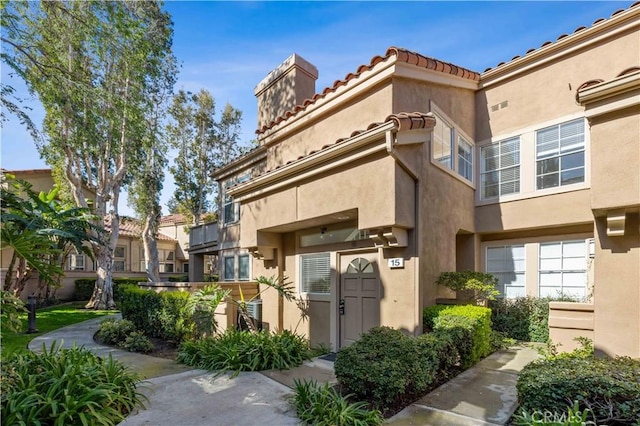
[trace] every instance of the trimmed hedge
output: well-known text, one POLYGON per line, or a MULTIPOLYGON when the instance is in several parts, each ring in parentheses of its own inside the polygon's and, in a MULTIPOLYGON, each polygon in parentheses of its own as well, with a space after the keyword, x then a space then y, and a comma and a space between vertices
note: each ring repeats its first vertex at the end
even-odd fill
POLYGON ((142 331, 150 337, 156 337, 175 342, 180 342, 189 336, 193 330, 193 324, 188 307, 190 294, 186 292, 165 292, 157 293, 151 290, 145 290, 133 285, 118 285, 121 292, 121 298, 119 305, 123 318, 132 321, 137 329, 142 331))
POLYGON ((491 309, 473 305, 436 305, 425 308, 423 312, 423 324, 426 330, 432 330, 435 332, 456 333, 458 338, 466 337, 470 338, 470 347, 466 347, 460 348, 461 363, 464 369, 471 366, 491 352, 491 309))
POLYGON ((519 376, 517 387, 520 409, 527 412, 540 411, 547 411, 559 413, 565 412, 567 405, 572 405, 576 400, 581 411, 588 408, 593 412, 595 424, 635 424, 640 417, 640 361, 629 358, 618 358, 614 359, 598 358, 555 357, 554 358, 535 361, 525 366, 519 376))
MULTIPOLYGON (((96 279, 78 279, 74 282, 75 290, 74 299, 80 301, 89 301, 92 295, 95 285, 96 279)), ((114 300, 117 304, 121 299, 122 293, 119 288, 123 285, 133 285, 137 286, 138 282, 145 280, 138 278, 113 278, 113 284, 114 300)))
POLYGON ((550 298, 521 297, 513 299, 497 299, 488 302, 492 312, 491 318, 494 330, 505 333, 509 337, 517 340, 544 343, 548 341, 549 337, 548 319, 549 313, 549 302, 555 300, 550 298))
MULTIPOLYGON (((354 394, 356 399, 366 401, 381 410, 410 402, 459 372, 472 357, 473 348, 474 326, 479 320, 472 317, 462 317, 451 315, 436 318, 437 325, 434 332, 415 337, 406 335, 400 331, 387 327, 377 327, 362 335, 359 341, 339 351, 334 365, 335 373, 344 392, 354 394)), ((488 312, 477 314, 486 322, 488 318, 488 312)))

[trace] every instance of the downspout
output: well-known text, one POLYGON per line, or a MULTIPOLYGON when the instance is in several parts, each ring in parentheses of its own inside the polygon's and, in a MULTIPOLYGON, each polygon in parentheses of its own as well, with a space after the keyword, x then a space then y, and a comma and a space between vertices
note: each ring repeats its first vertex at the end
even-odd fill
POLYGON ((420 209, 419 196, 419 180, 417 176, 402 160, 397 153, 395 146, 395 132, 390 130, 385 133, 386 145, 386 151, 394 160, 414 181, 414 222, 413 245, 416 251, 414 271, 414 305, 416 309, 414 313, 414 320, 418 327, 414 331, 414 335, 419 335, 423 333, 422 312, 423 305, 420 288, 419 269, 420 264, 421 242, 419 235, 419 229, 420 225, 419 218, 420 209))

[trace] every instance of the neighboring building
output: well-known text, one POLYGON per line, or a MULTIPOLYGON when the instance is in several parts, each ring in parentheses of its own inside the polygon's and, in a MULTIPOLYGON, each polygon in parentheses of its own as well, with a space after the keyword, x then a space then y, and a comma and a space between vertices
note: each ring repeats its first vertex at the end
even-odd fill
MULTIPOLYGON (((491 272, 499 278, 502 297, 570 295, 587 303, 555 306, 551 336, 570 347, 573 335, 588 335, 602 354, 640 356, 640 7, 639 3, 600 20, 481 73, 405 50, 393 47, 319 93, 315 94, 316 67, 294 54, 256 86, 259 115, 257 148, 212 174, 220 183, 222 220, 199 245, 206 253, 218 255, 222 281, 239 281, 261 276, 287 276, 301 298, 309 301, 308 320, 298 326, 314 343, 330 344, 334 350, 349 344, 374 325, 388 325, 416 335, 422 332, 422 309, 449 294, 434 283, 441 272, 470 269, 491 272)), ((263 326, 273 329, 295 328, 301 316, 297 306, 265 291, 262 306, 263 326)))
MULTIPOLYGON (((138 278, 142 281, 146 281, 146 277, 143 248, 141 238, 142 227, 140 222, 135 219, 121 216, 119 236, 114 254, 113 269, 114 277, 127 277, 138 278)), ((183 226, 184 220, 180 215, 171 215, 161 218, 160 225, 160 231, 157 238, 161 278, 166 279, 170 276, 182 275, 183 265, 189 265, 186 256, 186 242, 188 238, 183 226)), ((95 278, 96 265, 89 257, 81 253, 72 252, 68 257, 65 267, 65 276, 62 282, 62 287, 57 290, 56 297, 64 300, 72 297, 74 292, 74 283, 77 278, 95 278)), ((50 169, 3 171, 14 175, 18 179, 25 180, 33 185, 33 190, 37 192, 43 191, 48 193, 54 186, 54 181, 50 169)), ((0 263, 3 283, 6 271, 11 259, 12 253, 10 249, 0 251, 0 263)), ((23 297, 32 293, 37 286, 37 277, 33 277, 23 292, 23 297)), ((90 199, 95 195, 85 188, 85 193, 90 199)), ((109 230, 109 222, 104 226, 109 230)))

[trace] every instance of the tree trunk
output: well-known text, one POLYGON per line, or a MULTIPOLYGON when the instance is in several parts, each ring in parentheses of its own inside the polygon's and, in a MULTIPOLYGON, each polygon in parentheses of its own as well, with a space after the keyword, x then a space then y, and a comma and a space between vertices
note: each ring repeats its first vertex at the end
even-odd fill
POLYGON ((10 291, 12 284, 14 272, 14 267, 18 257, 16 252, 14 251, 12 255, 11 261, 7 269, 5 277, 4 285, 3 289, 5 290, 3 291, 10 291))
POLYGON ((147 276, 147 277, 150 282, 160 282, 158 253, 156 236, 153 230, 155 228, 154 224, 156 220, 155 215, 150 215, 146 218, 142 236, 147 276))
POLYGON ((26 284, 32 276, 32 271, 27 264, 24 258, 19 257, 18 260, 18 266, 16 269, 16 280, 12 289, 13 292, 16 297, 20 297, 26 286, 26 284))
POLYGON ((111 243, 108 247, 102 247, 99 251, 97 257, 97 279, 92 296, 85 308, 102 310, 107 309, 115 309, 116 306, 113 297, 112 268, 112 254, 111 243))

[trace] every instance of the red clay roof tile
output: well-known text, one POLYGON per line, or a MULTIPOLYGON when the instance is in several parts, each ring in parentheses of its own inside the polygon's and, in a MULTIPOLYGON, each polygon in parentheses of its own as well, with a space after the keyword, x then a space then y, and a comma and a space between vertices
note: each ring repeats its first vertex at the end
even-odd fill
MULTIPOLYGON (((626 9, 621 9, 616 11, 612 13, 609 19, 623 12, 632 8, 640 6, 640 1, 634 3, 626 9)), ((542 48, 555 43, 555 42, 551 41, 546 41, 538 48, 532 48, 527 50, 526 54, 529 54, 542 48)), ((498 63, 495 67, 490 67, 485 69, 485 73, 499 67, 516 59, 520 57, 516 55, 511 61, 507 62, 502 62, 498 63)), ((591 27, 599 24, 607 20, 607 18, 599 18, 592 23, 591 27)), ((588 28, 584 26, 580 26, 573 31, 573 35, 588 28)), ((567 37, 568 37, 568 34, 562 34, 556 38, 556 42, 567 37)))
POLYGON ((306 99, 301 105, 297 105, 291 110, 267 124, 256 130, 256 134, 260 135, 284 121, 294 116, 299 112, 304 110, 309 106, 331 93, 335 92, 338 88, 347 84, 352 80, 358 78, 363 72, 370 71, 378 64, 387 60, 392 56, 396 56, 397 62, 405 62, 423 68, 458 76, 459 77, 475 81, 479 81, 480 77, 479 73, 445 62, 397 47, 390 47, 386 52, 384 56, 377 55, 372 58, 369 64, 360 65, 355 73, 352 72, 347 74, 344 79, 334 81, 332 86, 324 88, 321 92, 314 95, 312 99, 306 99))

